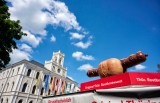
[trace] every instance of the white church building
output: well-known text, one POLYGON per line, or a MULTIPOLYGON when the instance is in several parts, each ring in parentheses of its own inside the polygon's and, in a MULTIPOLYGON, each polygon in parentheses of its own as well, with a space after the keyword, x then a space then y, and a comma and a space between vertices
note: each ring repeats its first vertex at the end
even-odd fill
POLYGON ((64 66, 64 54, 59 51, 54 53, 53 52, 53 56, 51 60, 47 61, 46 60, 44 65, 36 61, 32 60, 33 61, 23 60, 21 61, 11 65, 7 67, 0 71, 0 103, 42 103, 42 96, 59 95, 63 94, 76 92, 79 90, 78 85, 78 83, 74 81, 67 77, 67 70, 64 66))

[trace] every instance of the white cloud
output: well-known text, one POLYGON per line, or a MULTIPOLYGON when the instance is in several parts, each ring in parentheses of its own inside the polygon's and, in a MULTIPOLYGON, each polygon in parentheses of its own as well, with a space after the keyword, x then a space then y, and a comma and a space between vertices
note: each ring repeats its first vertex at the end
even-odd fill
POLYGON ((85 36, 81 34, 77 33, 70 32, 71 37, 69 38, 72 39, 77 39, 82 40, 85 36))
MULTIPOLYGON (((25 43, 25 45, 21 45, 21 46, 20 50, 16 49, 16 51, 15 49, 12 55, 11 53, 12 58, 11 62, 21 60, 22 58, 25 59, 29 60, 32 47, 36 47, 40 44, 47 34, 46 27, 47 25, 51 25, 54 27, 61 27, 65 29, 65 31, 67 31, 73 29, 78 32, 80 31, 85 33, 83 34, 88 34, 88 32, 84 32, 83 28, 80 26, 75 15, 71 12, 69 10, 65 3, 60 1, 54 0, 10 0, 6 0, 9 1, 12 5, 13 6, 9 7, 9 11, 11 15, 11 19, 16 20, 20 20, 20 24, 23 28, 23 31, 28 34, 27 36, 23 36, 21 40, 22 43, 25 43), (19 54, 18 56, 16 55, 19 54), (30 47, 31 45, 31 49, 30 47)), ((91 45, 91 41, 87 41, 86 43, 80 42, 75 44, 75 46, 83 48, 87 48, 91 45)), ((52 41, 56 40, 56 37, 55 40, 52 36, 51 42, 52 41)), ((79 38, 83 38, 85 37, 81 37, 79 38)))
POLYGON ((12 3, 12 7, 9 8, 9 10, 11 14, 11 19, 17 20, 17 19, 21 21, 21 24, 24 30, 26 30, 31 31, 31 32, 36 34, 45 35, 46 31, 45 29, 44 29, 48 21, 48 15, 47 13, 43 13, 42 8, 43 8, 48 5, 47 4, 46 2, 42 2, 42 0, 39 0, 38 2, 35 0, 8 0, 12 3))
POLYGON ((75 43, 73 44, 77 47, 81 47, 79 48, 85 49, 92 45, 92 42, 90 40, 86 42, 85 43, 81 41, 77 43, 75 43))
POLYGON ((29 32, 27 31, 22 31, 28 34, 26 35, 28 36, 23 36, 21 40, 24 42, 25 42, 33 46, 33 47, 37 47, 42 40, 42 38, 41 37, 37 37, 29 32))
POLYGON ((28 45, 27 44, 23 44, 18 48, 21 50, 23 50, 27 52, 32 52, 32 48, 28 45))
POLYGON ((20 49, 13 49, 13 52, 11 53, 10 54, 11 59, 10 64, 12 64, 20 61, 24 59, 29 60, 30 60, 31 56, 30 53, 32 52, 32 48, 28 45, 23 43, 24 44, 19 45, 18 48, 20 49))
POLYGON ((87 31, 83 31, 83 35, 84 34, 86 35, 90 33, 87 31))
POLYGON ((11 64, 15 63, 24 59, 29 60, 30 60, 31 57, 29 53, 25 51, 17 49, 14 49, 12 54, 11 52, 10 55, 11 59, 10 64, 11 64))
POLYGON ((135 70, 142 70, 146 68, 146 66, 139 64, 135 66, 135 70))
POLYGON ((51 42, 55 42, 56 40, 55 36, 53 34, 50 39, 51 42))
POLYGON ((93 36, 89 36, 88 39, 88 41, 86 42, 82 42, 82 41, 75 43, 72 44, 75 45, 75 46, 83 49, 86 49, 93 44, 92 43, 93 36))
POLYGON ((94 57, 90 55, 83 55, 83 53, 81 52, 77 52, 79 51, 75 52, 72 54, 72 58, 73 57, 77 60, 94 60, 94 57))
POLYGON ((46 24, 50 24, 54 26, 60 26, 64 28, 67 30, 73 29, 80 30, 81 28, 79 25, 79 24, 76 19, 76 16, 68 10, 68 8, 65 4, 64 2, 52 0, 15 0, 7 0, 12 3, 12 7, 9 8, 9 12, 11 13, 11 19, 18 20, 22 21, 21 22, 21 24, 24 30, 26 30, 30 31, 35 34, 46 35, 46 32, 45 27, 48 25, 46 24))
POLYGON ((81 66, 78 68, 78 70, 83 71, 83 70, 86 71, 94 68, 93 67, 93 66, 89 64, 85 64, 81 66))

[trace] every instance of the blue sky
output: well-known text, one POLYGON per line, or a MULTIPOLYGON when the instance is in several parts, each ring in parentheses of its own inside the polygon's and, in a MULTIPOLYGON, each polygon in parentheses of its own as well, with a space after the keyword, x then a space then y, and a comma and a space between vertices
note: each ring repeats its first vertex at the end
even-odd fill
POLYGON ((141 51, 149 55, 147 61, 135 67, 128 69, 128 71, 143 72, 154 72, 158 69, 156 64, 160 63, 160 45, 160 4, 159 0, 117 0, 100 0, 102 1, 94 0, 64 0, 60 1, 48 0, 8 0, 10 8, 9 10, 11 14, 11 19, 15 20, 19 19, 23 28, 23 31, 29 35, 27 37, 23 37, 21 41, 17 41, 19 49, 15 50, 11 55, 12 59, 10 63, 14 63, 23 59, 31 60, 35 60, 43 64, 45 60, 50 60, 53 52, 60 50, 65 54, 65 61, 64 65, 68 68, 68 76, 76 80, 79 84, 86 81, 92 80, 98 78, 88 78, 86 75, 86 70, 92 68, 97 68, 98 64, 102 61, 113 57, 119 59, 127 57, 131 54, 141 51))

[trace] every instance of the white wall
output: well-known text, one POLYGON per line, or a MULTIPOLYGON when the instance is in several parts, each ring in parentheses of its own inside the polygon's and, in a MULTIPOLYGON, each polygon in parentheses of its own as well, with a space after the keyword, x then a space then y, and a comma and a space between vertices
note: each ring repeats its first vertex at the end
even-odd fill
MULTIPOLYGON (((45 73, 46 74, 50 74, 49 83, 49 88, 51 88, 51 84, 50 81, 52 76, 53 78, 53 75, 57 77, 58 78, 63 78, 59 75, 55 74, 55 73, 48 70, 44 68, 42 68, 36 65, 32 64, 27 61, 20 63, 16 65, 14 65, 10 68, 1 72, 0 75, 0 99, 3 98, 4 103, 8 97, 8 103, 19 103, 17 102, 21 99, 23 99, 24 103, 25 103, 27 98, 28 98, 28 103, 29 103, 30 100, 33 100, 33 103, 36 103, 37 100, 39 103, 41 102, 41 99, 37 99, 38 97, 42 97, 37 95, 41 93, 40 92, 38 92, 42 90, 36 89, 35 94, 32 94, 32 90, 34 85, 35 85, 37 81, 36 76, 37 72, 43 71, 42 78, 41 76, 42 81, 42 85, 44 88, 45 82, 46 81, 43 81, 45 73), (23 87, 24 82, 25 83, 27 83, 27 87, 25 92, 21 92, 23 87), (31 69, 31 73, 30 76, 27 76, 27 72, 30 68, 31 69), (7 83, 9 83, 8 87, 7 88, 7 83), (14 86, 13 86, 12 82, 13 83, 14 81, 14 86), (1 86, 3 83, 3 87, 1 86), (3 93, 2 91, 3 89, 3 93)), ((43 96, 49 95, 48 94, 48 90, 45 94, 45 92, 43 92, 43 96)), ((54 91, 49 93, 52 94, 50 95, 54 94, 54 91)), ((61 68, 61 74, 62 72, 63 68, 62 70, 61 68)), ((65 79, 64 76, 63 79, 65 79)), ((69 81, 71 80, 66 80, 69 81)), ((73 80, 72 82, 74 83, 73 80)), ((56 68, 57 70, 57 67, 56 68)))

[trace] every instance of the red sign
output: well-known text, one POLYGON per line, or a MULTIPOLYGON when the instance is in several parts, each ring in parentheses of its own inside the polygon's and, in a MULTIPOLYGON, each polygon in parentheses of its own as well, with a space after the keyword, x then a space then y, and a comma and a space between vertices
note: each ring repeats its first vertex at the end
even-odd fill
POLYGON ((105 89, 119 87, 133 85, 151 85, 156 86, 154 85, 160 86, 160 73, 145 73, 131 72, 127 72, 122 74, 121 74, 100 79, 88 82, 82 83, 80 89, 82 90, 80 91, 92 90, 105 89))

